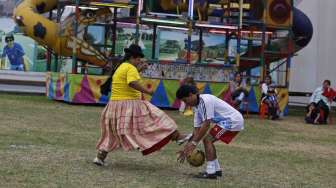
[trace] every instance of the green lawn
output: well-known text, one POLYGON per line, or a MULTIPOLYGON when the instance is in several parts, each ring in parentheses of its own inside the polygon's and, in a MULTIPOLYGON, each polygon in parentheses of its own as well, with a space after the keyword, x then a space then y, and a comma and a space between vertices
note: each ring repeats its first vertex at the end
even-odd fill
MULTIPOLYGON (((304 124, 302 118, 298 116, 291 116, 279 121, 260 120, 253 116, 246 120, 245 129, 231 145, 217 144, 217 152, 224 171, 224 177, 217 180, 201 180, 193 179, 192 175, 199 172, 203 168, 194 168, 186 164, 177 164, 176 159, 176 152, 180 148, 174 143, 170 144, 161 151, 144 158, 139 152, 124 152, 120 151, 110 154, 107 159, 108 166, 103 168, 95 166, 91 162, 95 155, 95 145, 100 133, 99 126, 99 117, 103 107, 99 106, 92 106, 72 105, 48 100, 43 96, 35 96, 4 94, 0 94, 0 187, 34 187, 78 187, 82 188, 101 187, 149 187, 165 187, 169 188, 178 187, 235 187, 324 187, 336 187, 336 125, 313 126, 304 124)), ((181 131, 190 132, 192 128, 192 119, 180 116, 176 111, 167 111, 177 122, 181 131)))

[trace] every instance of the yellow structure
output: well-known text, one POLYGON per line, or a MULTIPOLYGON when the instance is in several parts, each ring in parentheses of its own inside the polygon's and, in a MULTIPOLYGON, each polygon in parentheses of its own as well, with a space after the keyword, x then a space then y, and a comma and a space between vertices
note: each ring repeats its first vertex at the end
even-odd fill
POLYGON ((14 11, 14 19, 23 32, 23 33, 32 38, 40 44, 50 48, 59 55, 66 56, 72 56, 74 46, 76 49, 76 53, 77 59, 82 60, 94 65, 102 67, 106 64, 106 57, 99 51, 98 51, 85 40, 84 33, 85 29, 90 23, 94 23, 101 18, 112 13, 106 8, 95 10, 96 11, 91 10, 88 12, 82 11, 78 17, 74 14, 65 19, 62 23, 57 23, 41 15, 43 13, 49 12, 57 7, 58 0, 25 0, 18 5, 14 11), (77 20, 78 28, 76 35, 74 31, 74 24, 77 20))

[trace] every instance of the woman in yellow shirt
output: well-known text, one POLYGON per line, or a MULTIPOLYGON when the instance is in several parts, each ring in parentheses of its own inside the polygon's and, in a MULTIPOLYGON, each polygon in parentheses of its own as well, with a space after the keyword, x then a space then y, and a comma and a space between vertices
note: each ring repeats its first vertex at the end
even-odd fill
POLYGON ((141 99, 142 93, 152 95, 154 91, 142 86, 139 82, 141 78, 138 69, 142 69, 144 65, 141 59, 144 55, 141 49, 138 45, 131 45, 129 48, 125 49, 125 55, 123 63, 119 66, 113 75, 112 80, 111 99, 103 111, 101 117, 101 136, 97 144, 96 148, 98 151, 97 155, 93 162, 98 165, 104 165, 104 161, 108 153, 115 150, 115 149, 122 148, 126 151, 135 149, 139 149, 144 156, 158 150, 168 143, 171 139, 180 142, 186 140, 185 136, 180 134, 177 130, 177 126, 174 120, 169 117, 169 116, 149 102, 141 99))

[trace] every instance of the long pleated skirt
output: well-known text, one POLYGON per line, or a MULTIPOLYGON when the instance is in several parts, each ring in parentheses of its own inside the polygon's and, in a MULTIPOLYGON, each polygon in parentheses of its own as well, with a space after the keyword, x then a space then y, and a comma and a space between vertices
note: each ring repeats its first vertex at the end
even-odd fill
POLYGON ((121 148, 127 151, 137 149, 141 151, 144 156, 160 149, 170 141, 173 134, 177 129, 176 122, 164 112, 147 101, 143 100, 124 100, 122 101, 110 101, 103 111, 101 117, 101 136, 96 147, 99 150, 110 152, 119 148, 121 148))

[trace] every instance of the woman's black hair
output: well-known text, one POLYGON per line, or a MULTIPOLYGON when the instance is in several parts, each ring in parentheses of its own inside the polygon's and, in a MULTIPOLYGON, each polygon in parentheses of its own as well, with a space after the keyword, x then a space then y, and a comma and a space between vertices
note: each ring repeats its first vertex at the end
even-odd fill
POLYGON ((132 57, 135 58, 141 57, 142 59, 144 56, 141 47, 135 44, 133 44, 128 48, 124 49, 125 54, 123 60, 121 61, 117 61, 116 63, 112 63, 112 69, 111 74, 105 83, 100 87, 101 89, 101 94, 107 96, 110 91, 111 91, 112 83, 112 78, 115 72, 123 62, 129 61, 132 57))
POLYGON ((128 61, 132 58, 136 58, 141 57, 141 55, 129 53, 130 52, 125 52, 125 54, 122 62, 128 61))
POLYGON ((124 57, 122 61, 122 62, 129 61, 132 56, 130 53, 125 53, 124 57))
POLYGON ((101 88, 101 94, 107 96, 108 96, 109 92, 111 91, 112 83, 112 78, 115 72, 118 68, 124 61, 120 61, 120 59, 115 59, 115 61, 110 63, 112 63, 112 65, 111 72, 108 78, 105 82, 105 83, 101 85, 100 90, 101 88))

